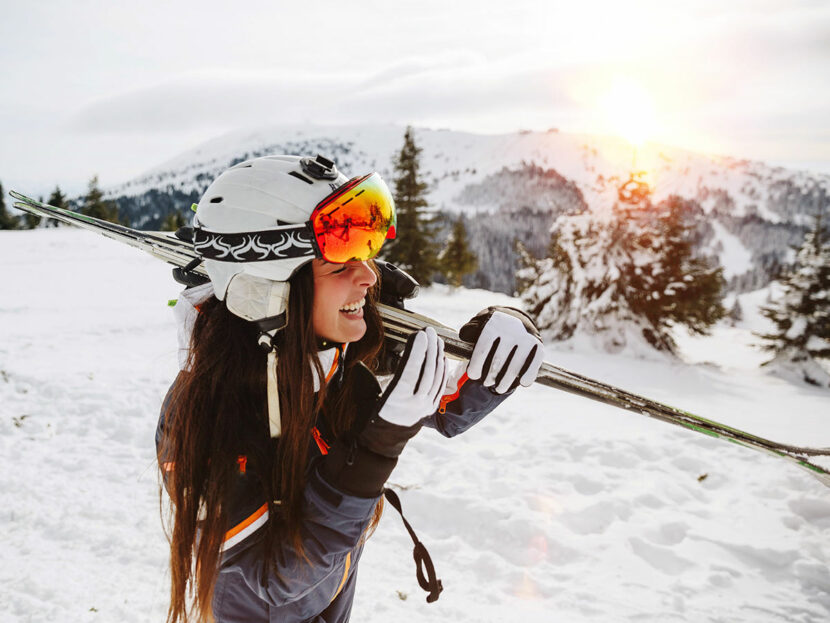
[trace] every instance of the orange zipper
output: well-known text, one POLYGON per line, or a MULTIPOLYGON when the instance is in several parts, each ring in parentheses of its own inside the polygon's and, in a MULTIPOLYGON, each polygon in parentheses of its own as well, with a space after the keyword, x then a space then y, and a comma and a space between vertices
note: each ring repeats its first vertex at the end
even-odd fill
POLYGON ((466 371, 459 380, 455 393, 448 395, 443 396, 440 402, 438 412, 443 415, 446 411, 447 404, 453 401, 459 397, 461 388, 468 379, 466 371))
POLYGON ((311 431, 313 437, 322 455, 327 455, 329 450, 330 446, 324 439, 318 428, 314 427, 311 431))

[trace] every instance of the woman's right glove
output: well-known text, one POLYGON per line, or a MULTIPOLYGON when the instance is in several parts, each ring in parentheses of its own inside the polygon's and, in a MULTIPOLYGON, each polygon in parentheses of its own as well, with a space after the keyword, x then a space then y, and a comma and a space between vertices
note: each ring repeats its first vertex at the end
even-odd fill
MULTIPOLYGON (((372 497, 379 494, 405 445, 420 430, 422 420, 437 410, 446 381, 447 367, 443 342, 431 327, 410 336, 394 377, 383 393, 372 396, 371 385, 378 387, 374 377, 365 367, 359 370, 365 377, 368 402, 372 404, 369 416, 358 425, 358 429, 341 442, 334 443, 324 462, 323 473, 329 483, 345 492, 362 497, 372 497)), ((352 382, 359 382, 355 376, 352 382)))
POLYGON ((407 343, 394 377, 384 392, 378 404, 378 416, 387 422, 406 427, 412 426, 423 418, 435 412, 438 407, 446 381, 447 371, 447 363, 444 353, 444 342, 432 328, 427 328, 411 335, 407 343))

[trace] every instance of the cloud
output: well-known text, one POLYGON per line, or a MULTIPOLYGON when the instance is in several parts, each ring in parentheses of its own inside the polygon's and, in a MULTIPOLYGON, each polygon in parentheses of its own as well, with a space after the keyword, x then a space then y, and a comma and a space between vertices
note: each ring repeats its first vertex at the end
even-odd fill
POLYGON ((576 105, 559 85, 561 81, 556 68, 515 64, 515 59, 490 64, 471 55, 456 54, 439 58, 410 58, 374 72, 361 74, 329 73, 234 75, 223 73, 192 75, 173 82, 101 100, 87 107, 70 119, 67 126, 78 133, 94 135, 182 132, 202 127, 238 127, 260 123, 333 122, 368 122, 377 121, 406 123, 415 118, 444 117, 449 124, 468 115, 510 116, 506 126, 520 127, 522 110, 551 109, 576 105))
MULTIPOLYGON (((704 136, 717 138, 717 148, 752 157, 830 158, 830 80, 830 5, 824 0, 702 0, 690 6, 647 0, 618 3, 513 0, 494 9, 470 1, 447 7, 436 1, 426 8, 422 3, 376 4, 370 12, 358 14, 341 3, 330 3, 320 21, 318 8, 277 7, 271 3, 228 15, 157 5, 136 20, 134 12, 104 16, 100 39, 79 39, 78 29, 33 39, 37 44, 20 55, 21 34, 2 38, 0 54, 9 68, 0 119, 6 146, 0 144, 0 163, 5 171, 23 167, 19 154, 41 134, 40 154, 60 143, 64 157, 77 145, 90 144, 95 162, 123 160, 123 171, 131 165, 126 155, 103 156, 103 146, 125 145, 129 155, 144 149, 142 168, 180 148, 230 130, 261 125, 311 123, 409 123, 482 132, 500 132, 556 126, 565 131, 598 131, 597 104, 618 75, 635 80, 653 95, 656 110, 667 130, 662 141, 705 150, 704 136), (55 97, 30 97, 46 84, 55 97), (315 19, 314 42, 301 25, 315 19)), ((89 16, 103 14, 82 4, 69 10, 21 14, 34 23, 84 23, 89 16)), ((42 157, 31 150, 30 163, 42 157)))
MULTIPOLYGON (((824 137, 830 129, 830 84, 815 77, 825 58, 819 55, 808 56, 793 69, 783 55, 807 54, 791 48, 792 36, 769 29, 768 19, 751 21, 734 31, 734 42, 741 53, 727 54, 712 44, 710 56, 694 54, 695 47, 676 51, 670 62, 658 55, 643 59, 626 57, 613 61, 568 61, 536 51, 491 60, 461 50, 407 57, 382 67, 346 72, 251 72, 213 71, 192 73, 167 83, 98 101, 73 117, 68 125, 73 131, 90 136, 170 136, 203 132, 207 135, 255 125, 310 123, 412 123, 475 131, 500 132, 556 126, 566 131, 601 131, 596 104, 618 75, 634 78, 653 94, 664 133, 657 140, 701 149, 736 150, 742 155, 766 157, 778 149, 797 158, 799 143, 812 158, 830 157, 830 147, 824 137), (781 50, 781 60, 761 66, 747 66, 757 45, 781 50)), ((818 20, 813 31, 816 38, 825 26, 818 20)), ((713 41, 718 24, 701 41, 713 41)))

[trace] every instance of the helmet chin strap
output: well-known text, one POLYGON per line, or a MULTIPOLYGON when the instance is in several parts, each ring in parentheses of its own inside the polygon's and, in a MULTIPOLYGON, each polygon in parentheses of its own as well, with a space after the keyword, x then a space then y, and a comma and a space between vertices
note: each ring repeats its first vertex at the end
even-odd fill
POLYGON ((278 438, 281 434, 281 420, 279 402, 279 391, 277 371, 277 350, 273 340, 276 335, 287 323, 287 305, 290 288, 289 282, 276 281, 241 273, 234 276, 229 285, 226 297, 226 305, 231 312, 244 319, 256 322, 261 331, 258 340, 260 347, 267 351, 267 396, 269 429, 271 438, 278 438))
POLYGON ((281 417, 280 413, 279 400, 277 370, 277 358, 276 349, 272 349, 267 356, 267 368, 268 372, 267 383, 267 397, 268 407, 269 429, 271 438, 278 438, 281 434, 281 417))

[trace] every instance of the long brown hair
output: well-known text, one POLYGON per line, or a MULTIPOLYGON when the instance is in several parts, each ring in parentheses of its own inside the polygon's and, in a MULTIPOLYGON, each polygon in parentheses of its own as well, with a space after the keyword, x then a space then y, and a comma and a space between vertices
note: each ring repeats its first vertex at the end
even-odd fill
MULTIPOLYGON (((268 438, 266 353, 257 346, 258 327, 232 314, 222 301, 212 297, 202 304, 192 332, 187 370, 181 373, 168 399, 161 453, 170 466, 166 487, 172 502, 167 522, 171 553, 171 599, 167 622, 187 621, 192 615, 200 623, 211 619, 211 600, 221 561, 221 548, 228 525, 228 502, 240 455, 246 455, 251 471, 260 475, 269 513, 265 543, 266 558, 261 562, 277 574, 275 548, 287 541, 303 557, 301 534, 302 500, 309 460, 310 434, 318 413, 323 413, 336 437, 348 430, 356 415, 351 408, 349 374, 361 362, 374 371, 383 342, 382 326, 376 306, 378 285, 369 290, 363 315, 368 329, 362 339, 348 346, 342 387, 323 387, 315 394, 312 365, 319 379, 326 378, 317 355, 318 341, 312 325, 313 276, 310 262, 292 276, 286 327, 276 337, 282 432, 279 440, 268 438)), ((378 520, 380 511, 377 507, 373 524, 378 520)))

